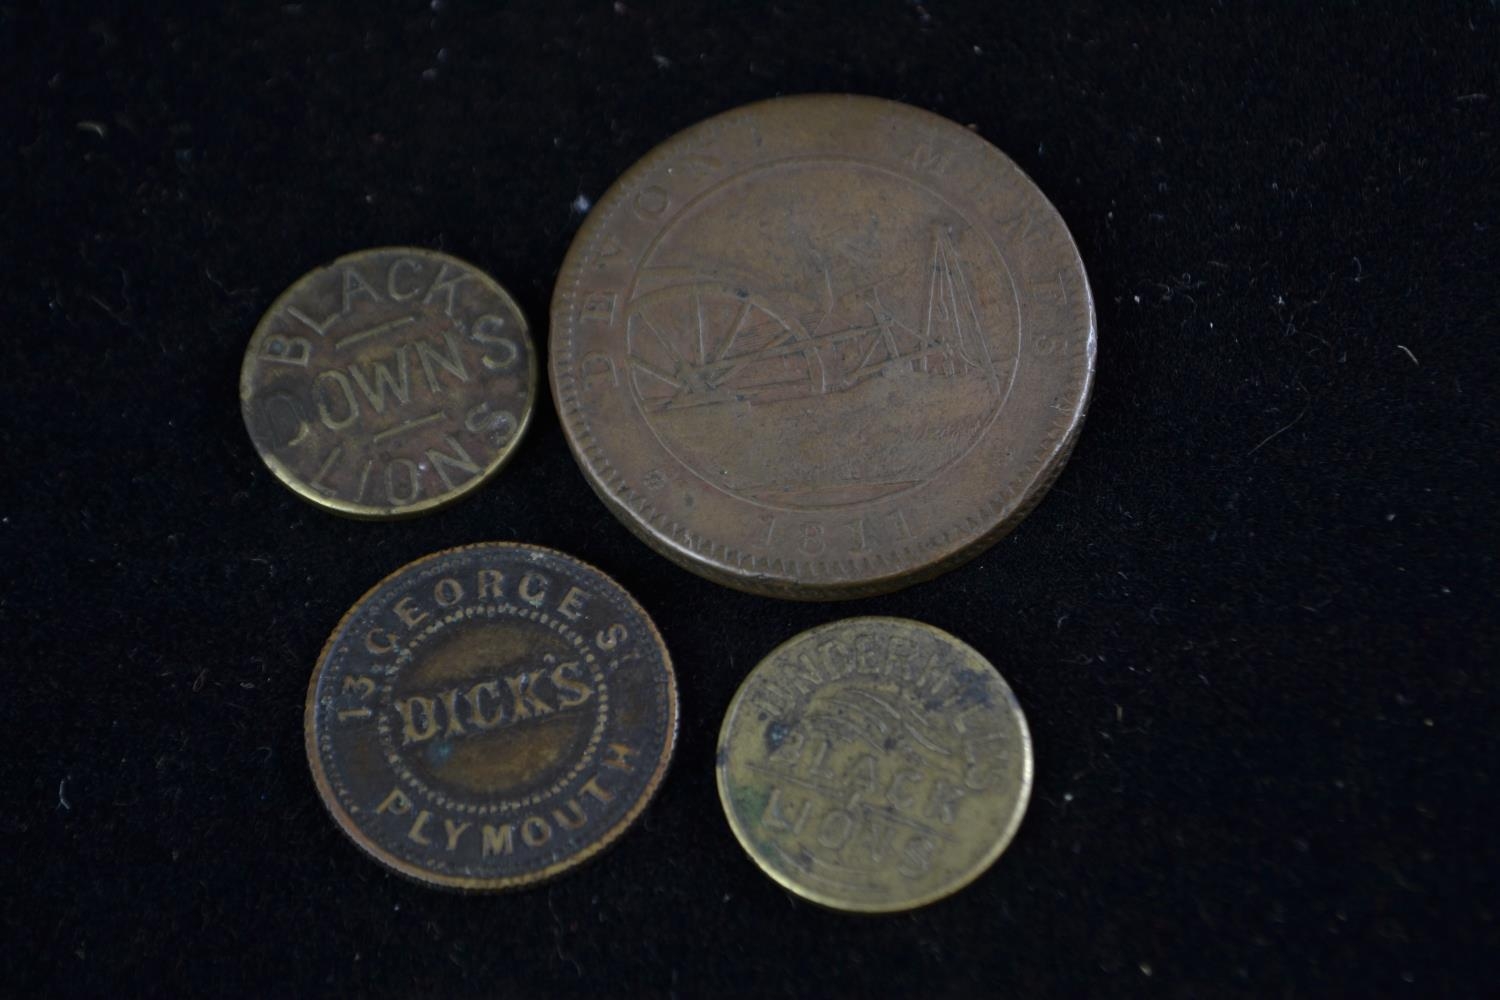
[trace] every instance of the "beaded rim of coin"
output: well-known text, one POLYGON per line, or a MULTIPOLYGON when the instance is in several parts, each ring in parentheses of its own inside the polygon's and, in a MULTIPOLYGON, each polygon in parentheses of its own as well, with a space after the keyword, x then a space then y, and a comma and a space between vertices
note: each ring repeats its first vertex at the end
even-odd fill
MULTIPOLYGON (((322 510, 361 520, 397 520, 432 512, 462 500, 493 479, 513 456, 532 421, 540 379, 539 362, 526 319, 511 294, 483 269, 450 254, 418 247, 382 246, 351 252, 304 274, 279 295, 261 317, 247 345, 240 373, 241 414, 255 449, 277 480, 305 501, 322 510), (430 467, 446 483, 449 469, 477 469, 465 481, 410 503, 369 504, 361 502, 372 463, 368 458, 356 501, 317 489, 341 445, 336 437, 312 479, 292 469, 277 452, 269 427, 272 418, 256 413, 256 403, 265 393, 262 356, 275 356, 262 349, 278 339, 294 343, 303 333, 323 336, 332 322, 326 319, 320 332, 317 319, 302 319, 303 330, 275 332, 280 319, 311 286, 342 268, 346 269, 391 255, 391 267, 414 260, 439 266, 434 284, 441 281, 448 267, 461 269, 497 300, 501 312, 477 317, 504 320, 507 357, 502 371, 479 350, 481 365, 509 380, 511 363, 519 360, 525 367, 524 387, 518 392, 519 414, 506 409, 487 410, 494 398, 469 399, 463 427, 473 439, 488 434, 495 454, 481 466, 475 466, 468 452, 445 441, 452 454, 436 449, 439 458, 409 464, 417 490, 422 490, 420 475, 430 467)), ((298 442, 316 423, 290 394, 285 394, 296 409, 292 416, 299 423, 298 442)), ((368 399, 371 391, 380 397, 384 409, 382 378, 391 374, 377 363, 372 369, 373 391, 358 383, 368 399)), ((431 415, 377 431, 374 440, 403 432, 407 427, 418 428, 431 419, 431 415)), ((500 344, 498 325, 494 331, 469 329, 468 339, 493 346, 500 344)), ((344 380, 350 422, 360 413, 358 398, 344 380)), ((428 375, 429 381, 441 378, 441 369, 457 357, 457 349, 449 342, 450 356, 437 356, 438 373, 428 375)), ((408 319, 401 317, 343 341, 402 326, 408 319)), ((432 422, 431 429, 451 429, 453 422, 432 422)), ((305 358, 311 354, 314 340, 300 337, 307 344, 305 358)), ((387 274, 386 291, 393 292, 393 275, 387 274)), ((366 282, 362 285, 378 295, 380 290, 366 282)))
MULTIPOLYGON (((776 98, 732 109, 681 131, 639 159, 596 202, 565 257, 552 302, 549 375, 565 437, 590 486, 622 523, 657 552, 713 582, 768 596, 809 600, 843 599, 884 593, 930 578, 975 557, 1014 528, 1044 495, 1071 455, 1095 377, 1096 325, 1092 296, 1077 248, 1056 208, 1008 157, 974 132, 929 111, 872 97, 817 94, 776 98), (901 273, 899 323, 921 344, 933 344, 932 289, 921 340, 922 276, 930 264, 973 315, 953 313, 949 341, 962 347, 965 324, 994 349, 983 357, 992 386, 956 396, 933 380, 900 390, 904 402, 884 412, 872 393, 888 391, 862 367, 844 382, 829 381, 842 364, 824 357, 825 343, 856 331, 878 340, 888 319, 847 317, 880 304, 884 284, 867 303, 857 274, 901 273), (863 211, 876 220, 865 263, 850 266, 835 296, 832 265, 819 264, 828 280, 827 309, 811 295, 824 280, 801 259, 825 260, 863 211), (794 356, 802 358, 812 384, 802 424, 764 372, 794 356), (923 422, 926 431, 902 435, 900 420, 923 422), (737 331, 757 323, 771 333, 739 338, 737 331), (809 223, 774 228, 801 211, 809 223), (797 179, 822 169, 806 190, 797 179), (824 319, 806 320, 809 302, 824 319), (726 363, 751 358, 726 374, 726 363)), ((907 345, 892 342, 875 360, 902 363, 907 345)))
POLYGON ((786 890, 815 904, 839 911, 870 914, 902 912, 930 905, 964 889, 991 868, 1012 842, 1026 813, 1035 777, 1033 746, 1025 715, 1006 680, 990 662, 973 647, 942 629, 914 620, 888 616, 867 616, 842 619, 806 630, 778 645, 754 667, 736 692, 725 715, 719 734, 715 771, 720 802, 733 833, 748 856, 762 872, 786 890), (910 897, 881 900, 855 899, 819 889, 779 868, 758 846, 760 838, 735 806, 736 790, 743 794, 751 790, 742 785, 731 788, 730 772, 734 746, 755 743, 754 731, 735 733, 753 691, 782 655, 817 639, 840 633, 857 633, 860 628, 882 628, 926 634, 955 652, 969 667, 982 673, 994 693, 1003 697, 1020 757, 1014 804, 988 847, 955 877, 910 897))
POLYGON ((423 556, 396 569, 368 590, 344 614, 321 649, 310 680, 304 708, 304 748, 320 800, 339 828, 362 852, 396 874, 424 885, 467 892, 484 892, 526 888, 556 878, 596 858, 612 845, 633 825, 657 795, 675 752, 680 723, 677 686, 670 654, 653 620, 636 599, 609 575, 581 560, 551 548, 514 542, 481 542, 446 549, 423 556), (613 590, 612 597, 632 613, 646 631, 634 641, 648 644, 661 660, 665 719, 662 728, 662 744, 648 777, 627 810, 606 831, 579 850, 537 870, 497 877, 477 877, 450 875, 424 868, 399 856, 380 844, 355 821, 335 788, 318 746, 325 727, 320 724, 320 687, 339 643, 346 638, 346 631, 389 586, 444 559, 479 553, 483 550, 501 551, 513 555, 562 561, 613 590))

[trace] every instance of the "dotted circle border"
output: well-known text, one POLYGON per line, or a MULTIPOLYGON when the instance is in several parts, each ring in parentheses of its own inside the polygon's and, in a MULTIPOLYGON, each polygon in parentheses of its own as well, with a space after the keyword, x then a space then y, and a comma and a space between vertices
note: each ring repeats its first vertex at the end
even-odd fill
MULTIPOLYGON (((399 777, 433 803, 444 808, 479 816, 488 816, 509 813, 546 801, 565 789, 593 760, 609 720, 607 681, 597 667, 597 656, 583 650, 584 660, 592 669, 597 688, 596 720, 588 743, 570 770, 546 789, 522 798, 479 804, 459 800, 429 786, 406 765, 401 751, 396 747, 387 714, 377 716, 377 730, 386 753, 385 759, 399 777)), ((415 657, 415 650, 449 625, 483 616, 492 620, 508 614, 518 619, 534 621, 552 628, 576 649, 582 650, 585 639, 556 617, 540 611, 507 602, 502 604, 471 605, 436 619, 419 633, 409 639, 393 665, 387 670, 385 683, 380 686, 387 707, 391 705, 395 678, 415 657)))

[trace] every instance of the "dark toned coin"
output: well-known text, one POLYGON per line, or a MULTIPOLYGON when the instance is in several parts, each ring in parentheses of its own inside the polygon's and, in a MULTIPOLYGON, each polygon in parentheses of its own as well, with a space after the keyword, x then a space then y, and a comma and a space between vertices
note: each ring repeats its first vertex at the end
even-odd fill
POLYGON ((794 598, 844 598, 888 591, 937 574, 984 549, 1016 524, 1042 495, 1069 455, 1090 394, 1096 343, 1092 295, 1076 248, 1056 210, 1008 158, 968 129, 913 107, 859 96, 807 96, 768 101, 728 112, 676 135, 629 170, 597 203, 569 250, 553 299, 550 372, 563 427, 588 481, 618 517, 657 551, 711 580, 757 593, 794 598))
POLYGON ((495 543, 446 550, 404 566, 363 596, 328 639, 310 684, 305 717, 306 748, 317 788, 337 823, 366 853, 405 876, 444 886, 474 890, 512 888, 551 878, 591 857, 614 841, 644 809, 662 780, 675 744, 678 720, 675 681, 667 650, 646 612, 608 576, 562 553, 531 546, 495 543))
POLYGON ((325 509, 360 518, 392 518, 417 514, 450 503, 479 487, 507 461, 529 422, 536 396, 537 364, 525 321, 510 295, 488 275, 452 256, 416 248, 379 248, 351 254, 304 276, 277 299, 259 323, 247 349, 240 381, 241 413, 258 452, 277 478, 302 497, 325 509))
POLYGON ((767 874, 790 891, 827 907, 860 912, 890 912, 926 905, 955 892, 982 874, 1008 846, 1023 816, 1031 790, 1033 759, 1026 719, 1005 681, 978 652, 944 631, 909 620, 871 617, 847 619, 804 632, 771 652, 748 677, 733 700, 722 727, 717 758, 718 787, 729 822, 745 850, 767 874))

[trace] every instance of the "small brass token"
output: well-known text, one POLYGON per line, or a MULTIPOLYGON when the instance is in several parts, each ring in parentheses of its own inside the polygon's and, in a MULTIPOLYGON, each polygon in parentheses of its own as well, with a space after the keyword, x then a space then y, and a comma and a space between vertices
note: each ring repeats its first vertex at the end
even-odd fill
POLYGON ((850 912, 890 912, 920 907, 952 894, 982 874, 1002 854, 1020 824, 1032 787, 1033 757, 1026 720, 1007 683, 977 651, 944 631, 903 618, 850 618, 806 631, 776 648, 752 671, 734 698, 721 729, 716 767, 720 798, 734 833, 756 864, 783 887, 815 903, 850 912))
POLYGON ((640 814, 660 784, 674 748, 677 729, 677 689, 667 650, 646 612, 607 575, 561 553, 533 546, 490 542, 438 552, 400 568, 360 599, 327 640, 310 683, 305 713, 306 750, 319 794, 340 827, 363 851, 399 873, 427 883, 469 890, 511 889, 554 877, 591 857, 613 842, 640 814))
POLYGON ((1092 295, 1077 248, 1057 211, 1012 161, 970 129, 911 106, 848 94, 778 98, 732 110, 677 134, 629 169, 595 204, 563 263, 552 304, 549 373, 564 432, 589 484, 624 525, 669 559, 716 582, 765 595, 799 599, 849 598, 890 591, 938 574, 979 553, 1015 526, 1043 495, 1067 461, 1084 415, 1094 372, 1096 336, 1092 295))
POLYGON ((278 479, 300 496, 322 508, 353 517, 379 519, 410 516, 446 505, 478 488, 507 462, 531 418, 537 387, 537 363, 525 320, 510 295, 485 273, 452 256, 417 248, 378 248, 347 255, 302 277, 277 299, 261 320, 249 343, 241 370, 240 393, 243 419, 259 454, 278 479))

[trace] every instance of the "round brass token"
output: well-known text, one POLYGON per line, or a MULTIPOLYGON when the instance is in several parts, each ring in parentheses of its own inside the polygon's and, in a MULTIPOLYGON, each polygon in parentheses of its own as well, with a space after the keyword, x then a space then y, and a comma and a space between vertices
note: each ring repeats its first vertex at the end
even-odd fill
POLYGON ((786 889, 823 906, 858 912, 890 912, 922 906, 947 896, 973 881, 1001 855, 1021 822, 1031 790, 1034 759, 1025 717, 1003 678, 978 652, 944 631, 902 618, 867 617, 843 620, 807 631, 776 648, 753 670, 735 696, 722 726, 717 757, 719 795, 734 833, 756 864, 786 889))
POLYGON ((454 257, 418 248, 377 248, 350 254, 302 277, 276 300, 257 326, 246 352, 240 379, 241 412, 254 445, 275 476, 300 496, 325 509, 360 518, 397 518, 439 508, 475 490, 506 463, 530 420, 537 388, 537 363, 525 320, 509 294, 484 272, 454 257))
POLYGON ((657 551, 709 579, 756 593, 802 599, 846 598, 889 591, 936 574, 978 553, 1014 526, 1043 494, 1069 455, 1090 395, 1096 344, 1093 304, 1079 253, 1058 213, 1012 161, 968 129, 914 107, 856 96, 805 96, 764 101, 722 114, 674 136, 630 169, 596 204, 567 254, 552 303, 550 375, 566 436, 590 484, 618 517, 657 551))
POLYGON ((311 681, 305 711, 306 750, 319 794, 340 827, 363 850, 400 874, 435 885, 471 890, 505 889, 534 883, 570 869, 610 845, 642 812, 662 780, 676 742, 677 690, 667 650, 646 612, 608 576, 562 553, 531 546, 493 542, 451 549, 418 560, 393 573, 360 599, 327 640, 311 681))

